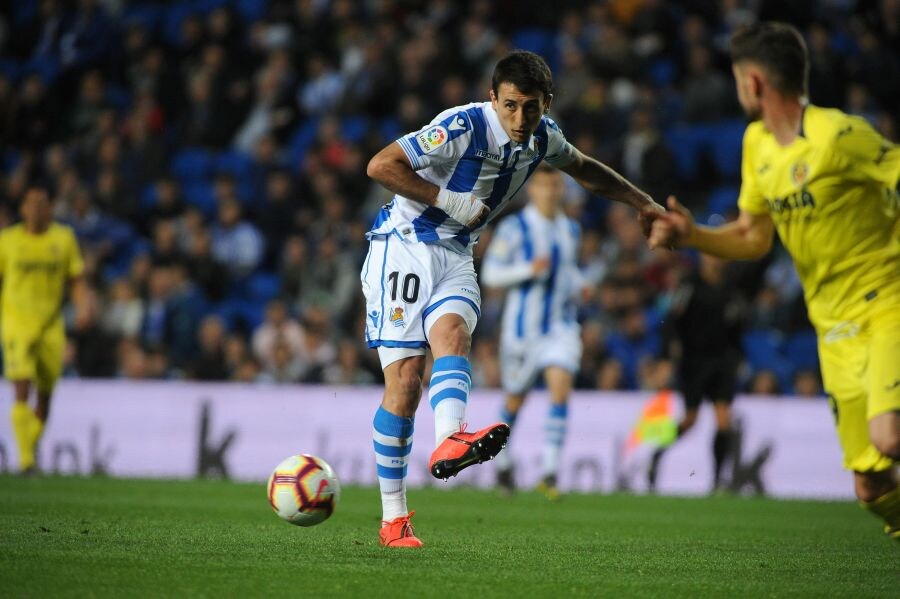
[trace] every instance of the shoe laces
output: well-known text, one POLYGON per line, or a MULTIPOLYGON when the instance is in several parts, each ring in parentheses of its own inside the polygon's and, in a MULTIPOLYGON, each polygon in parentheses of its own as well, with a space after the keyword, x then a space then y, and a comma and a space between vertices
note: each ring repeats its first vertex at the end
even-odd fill
POLYGON ((399 525, 400 529, 398 538, 404 538, 410 536, 414 536, 414 531, 410 519, 415 513, 415 511, 410 511, 407 515, 398 517, 390 521, 383 521, 384 526, 389 526, 395 523, 399 525))

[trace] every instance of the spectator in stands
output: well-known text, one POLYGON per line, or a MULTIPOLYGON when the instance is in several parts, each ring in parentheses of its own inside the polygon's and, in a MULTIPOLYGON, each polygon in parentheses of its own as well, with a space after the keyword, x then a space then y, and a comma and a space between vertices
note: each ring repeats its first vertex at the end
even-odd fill
POLYGON ((208 315, 201 321, 197 334, 197 342, 198 350, 190 361, 187 373, 189 379, 207 381, 220 381, 228 379, 229 374, 224 355, 225 329, 223 321, 218 316, 208 315))
POLYGON ((228 269, 229 273, 233 278, 240 279, 250 274, 261 263, 264 248, 263 241, 258 229, 251 223, 242 219, 242 209, 239 201, 231 197, 227 197, 220 201, 218 213, 218 221, 212 228, 212 248, 213 256, 228 269))
POLYGON ((769 370, 761 370, 753 374, 750 382, 748 392, 757 395, 781 395, 780 384, 777 375, 773 372, 769 370))
POLYGON ((809 369, 801 369, 796 372, 793 377, 793 391, 795 395, 807 397, 818 397, 822 396, 822 384, 819 374, 815 370, 809 369))
POLYGON ((273 367, 276 361, 275 350, 279 344, 285 344, 291 356, 300 356, 304 350, 305 340, 305 333, 299 322, 291 317, 284 301, 277 299, 269 302, 266 308, 265 321, 253 332, 252 345, 254 355, 266 369, 273 367))
POLYGON ((376 380, 372 373, 361 366, 360 350, 357 343, 349 339, 345 339, 338 344, 337 361, 324 369, 322 378, 324 383, 334 385, 374 385, 376 380))
POLYGON ((301 360, 292 351, 291 347, 283 340, 278 339, 272 349, 271 361, 261 374, 261 379, 266 382, 277 383, 297 383, 301 381, 307 369, 301 360))
POLYGON ((101 317, 102 327, 106 333, 117 338, 124 337, 135 338, 139 336, 144 316, 144 304, 142 299, 138 297, 133 285, 128 279, 123 277, 116 280, 111 284, 108 301, 101 317))

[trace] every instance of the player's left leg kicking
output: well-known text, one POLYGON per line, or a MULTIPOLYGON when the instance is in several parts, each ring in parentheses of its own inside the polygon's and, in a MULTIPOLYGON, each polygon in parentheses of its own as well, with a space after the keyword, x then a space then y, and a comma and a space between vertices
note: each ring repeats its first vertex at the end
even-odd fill
POLYGON ((471 385, 471 371, 467 357, 471 341, 471 333, 477 321, 480 299, 471 258, 452 254, 442 248, 393 241, 393 249, 389 251, 390 240, 372 240, 362 277, 367 303, 367 339, 371 347, 377 347, 385 376, 385 396, 375 416, 373 437, 383 509, 380 544, 393 547, 422 547, 409 521, 413 513, 407 510, 405 481, 411 448, 415 412, 421 396, 425 349, 430 345, 435 359, 429 389, 429 398, 435 416, 436 448, 430 460, 430 472, 438 478, 452 477, 466 467, 492 458, 505 445, 509 428, 504 424, 497 424, 473 433, 464 432, 465 408, 471 385))

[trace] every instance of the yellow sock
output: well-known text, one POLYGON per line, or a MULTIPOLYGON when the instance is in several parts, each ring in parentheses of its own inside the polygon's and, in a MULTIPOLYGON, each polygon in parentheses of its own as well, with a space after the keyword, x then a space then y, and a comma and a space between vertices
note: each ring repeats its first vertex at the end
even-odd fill
POLYGON ((885 523, 885 532, 894 539, 900 540, 900 485, 891 491, 871 502, 861 502, 862 506, 873 514, 882 519, 885 523))
POLYGON ((32 418, 30 428, 30 439, 32 451, 36 453, 36 449, 43 432, 45 423, 41 420, 32 411, 32 418))
POLYGON ((23 470, 33 467, 35 462, 34 448, 32 431, 33 420, 36 419, 32 410, 27 403, 20 401, 14 401, 11 411, 11 417, 13 429, 15 434, 19 451, 20 467, 23 470))

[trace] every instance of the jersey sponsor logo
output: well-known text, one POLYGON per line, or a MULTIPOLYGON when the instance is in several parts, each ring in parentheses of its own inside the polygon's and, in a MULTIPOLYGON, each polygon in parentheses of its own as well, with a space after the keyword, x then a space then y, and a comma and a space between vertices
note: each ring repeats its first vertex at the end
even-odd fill
POLYGON ((378 322, 379 312, 377 311, 372 311, 368 313, 368 318, 371 320, 373 329, 374 328, 378 328, 378 322))
POLYGON ((477 150, 475 154, 478 157, 499 162, 501 159, 500 153, 495 153, 489 152, 485 150, 477 150))
POLYGON ((448 140, 449 136, 447 129, 439 125, 430 128, 420 133, 416 137, 416 142, 420 149, 426 154, 431 152, 442 145, 448 140))
POLYGON ((801 161, 794 164, 791 170, 791 177, 795 185, 800 186, 804 185, 807 181, 809 177, 809 168, 807 164, 801 161))
POLYGON ((400 328, 405 327, 404 313, 404 309, 401 307, 394 307, 391 311, 389 318, 390 321, 395 327, 400 328))
POLYGON ((62 269, 62 265, 59 261, 21 260, 16 263, 15 266, 22 274, 26 275, 40 272, 52 276, 62 269))
POLYGON ((466 121, 462 116, 458 116, 450 123, 448 127, 449 131, 458 131, 467 129, 467 125, 466 121))
POLYGON ((815 208, 815 201, 813 195, 804 188, 803 190, 782 198, 766 198, 770 213, 780 215, 785 213, 789 215, 792 213, 802 209, 811 209, 815 208))

